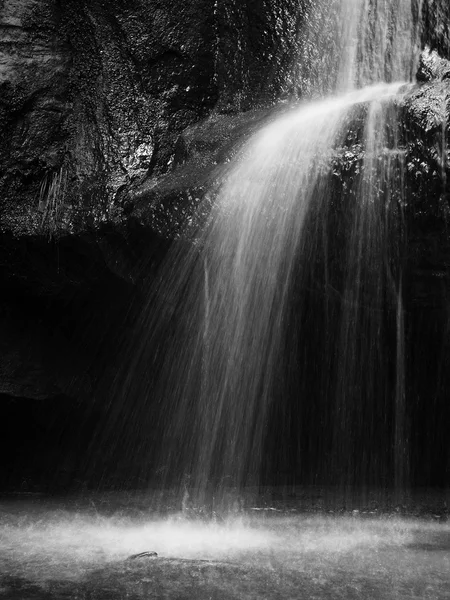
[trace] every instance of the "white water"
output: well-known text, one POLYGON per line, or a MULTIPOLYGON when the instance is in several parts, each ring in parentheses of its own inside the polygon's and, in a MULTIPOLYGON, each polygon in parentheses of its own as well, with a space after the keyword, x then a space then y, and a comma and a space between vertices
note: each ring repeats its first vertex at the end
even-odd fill
MULTIPOLYGON (((344 279, 340 285, 342 300, 336 334, 326 344, 337 344, 337 357, 325 359, 320 376, 331 380, 327 409, 334 414, 331 469, 342 481, 357 482, 371 477, 357 472, 358 453, 366 444, 345 430, 362 427, 365 416, 376 421, 385 406, 390 366, 387 351, 389 331, 384 328, 385 315, 393 311, 399 328, 402 322, 401 273, 389 248, 393 220, 401 207, 401 190, 391 194, 389 188, 403 184, 397 149, 396 116, 392 106, 404 85, 394 80, 410 81, 417 56, 418 28, 414 26, 413 7, 409 0, 394 0, 375 3, 365 0, 349 0, 316 9, 337 27, 333 32, 336 54, 318 65, 316 90, 337 74, 334 89, 342 93, 294 108, 270 122, 250 139, 235 158, 221 184, 206 226, 198 243, 205 266, 205 302, 202 340, 194 333, 199 323, 194 319, 187 326, 187 337, 170 352, 169 367, 162 376, 174 381, 175 415, 167 442, 169 471, 184 465, 191 486, 200 492, 202 502, 210 482, 239 486, 256 481, 264 455, 264 441, 270 426, 271 407, 274 401, 285 403, 290 392, 285 382, 285 364, 297 360, 289 349, 303 343, 300 325, 308 316, 300 305, 294 324, 289 316, 293 285, 305 286, 311 278, 320 233, 324 245, 333 244, 320 222, 315 222, 316 236, 304 232, 312 213, 328 218, 331 190, 328 181, 334 153, 346 145, 352 120, 360 114, 363 131, 356 140, 364 153, 354 207, 349 214, 350 224, 341 260, 344 279), (196 364, 202 364, 201 376, 196 364)), ((397 331, 396 420, 403 418, 403 328, 397 331)), ((403 446, 396 456, 396 481, 406 482, 406 456, 404 424, 397 422, 394 446, 403 446)), ((195 306, 201 282, 183 287, 186 311, 195 306)), ((179 262, 181 272, 190 272, 197 258, 190 256, 179 262)), ((326 45, 323 36, 331 38, 325 26, 314 43, 320 49, 326 45)), ((334 279, 325 257, 325 286, 334 279)), ((375 443, 376 430, 366 432, 370 443, 375 443)))
MULTIPOLYGON (((123 386, 122 399, 132 406, 157 398, 162 407, 160 423, 134 415, 122 426, 142 440, 142 431, 165 430, 164 440, 158 444, 159 460, 158 472, 165 484, 178 484, 186 502, 193 491, 197 502, 213 501, 218 487, 256 484, 265 459, 265 441, 271 431, 274 406, 291 442, 280 443, 279 455, 294 455, 295 470, 304 476, 303 456, 288 444, 301 446, 302 424, 298 423, 297 441, 293 437, 295 402, 309 402, 332 432, 332 439, 307 442, 326 463, 321 473, 344 483, 379 484, 389 478, 385 465, 395 461, 395 481, 407 483, 407 434, 404 423, 396 422, 394 441, 384 418, 394 402, 395 420, 404 419, 403 310, 400 261, 403 163, 398 141, 396 107, 404 85, 411 80, 417 59, 418 22, 413 13, 421 7, 415 0, 336 0, 314 6, 316 20, 305 19, 304 40, 323 55, 314 59, 307 79, 303 70, 296 74, 301 93, 317 96, 330 91, 334 94, 295 106, 273 118, 241 148, 210 195, 213 199, 208 221, 191 248, 174 247, 163 266, 160 286, 141 322, 145 336, 123 386), (349 174, 334 173, 338 153, 354 161, 349 174), (158 372, 157 382, 147 383, 142 370, 158 372), (148 347, 154 349, 150 363, 142 364, 148 347), (347 215, 339 222, 334 215, 337 210, 347 215), (340 197, 336 197, 337 178, 342 186, 340 197), (319 355, 312 364, 305 352, 319 355), (319 309, 311 308, 315 292, 319 309), (396 355, 389 354, 393 336, 396 355), (302 378, 313 386, 292 382, 302 378), (323 332, 318 336, 311 318, 323 332)), ((117 435, 122 417, 119 405, 111 414, 110 435, 117 435)), ((133 453, 134 441, 130 435, 129 452, 133 453)))
POLYGON ((124 505, 124 498, 109 496, 105 503, 104 498, 92 496, 88 507, 85 498, 80 507, 76 501, 0 502, 0 598, 5 600, 77 598, 81 599, 170 598, 254 598, 270 600, 278 596, 294 600, 314 598, 350 598, 356 600, 371 598, 446 598, 449 582, 449 526, 424 520, 375 516, 376 511, 363 516, 310 515, 278 512, 252 513, 252 509, 228 517, 220 522, 184 519, 179 513, 163 518, 145 508, 145 501, 137 512, 132 500, 124 505), (147 551, 157 552, 157 557, 130 560, 130 556, 147 551))
MULTIPOLYGON (((288 362, 293 357, 285 354, 286 338, 290 336, 301 342, 302 331, 290 331, 291 322, 288 321, 290 295, 294 279, 307 281, 315 250, 304 245, 312 240, 304 234, 305 224, 312 210, 326 217, 330 190, 320 181, 327 178, 333 154, 344 145, 355 106, 367 105, 361 140, 365 158, 349 240, 344 255, 343 307, 336 342, 339 345, 335 375, 324 370, 322 377, 333 377, 335 433, 333 442, 333 469, 346 480, 359 477, 352 472, 357 443, 344 433, 353 422, 357 428, 361 412, 355 402, 377 403, 376 396, 382 394, 375 380, 382 379, 389 366, 380 361, 386 337, 377 313, 384 302, 386 310, 397 312, 397 323, 402 324, 400 284, 389 269, 389 209, 385 186, 397 185, 398 181, 389 183, 393 168, 399 169, 395 157, 380 160, 388 143, 388 130, 395 131, 395 114, 387 108, 403 87, 401 83, 384 83, 385 81, 410 80, 417 56, 417 29, 413 23, 413 8, 409 0, 377 2, 377 11, 369 0, 350 0, 332 4, 338 53, 320 68, 317 84, 330 79, 326 69, 334 69, 337 75, 335 90, 350 90, 364 84, 366 87, 296 107, 264 127, 240 150, 223 181, 199 244, 205 266, 205 319, 202 340, 194 336, 170 353, 170 367, 163 376, 175 379, 176 417, 171 426, 168 445, 173 467, 184 462, 190 483, 197 490, 205 490, 211 480, 239 485, 255 480, 264 455, 264 437, 268 429, 271 404, 276 396, 281 403, 289 392, 284 387, 282 362, 288 362), (202 362, 200 392, 196 390, 196 379, 200 376, 194 364, 202 362), (367 293, 373 294, 368 308, 367 293)), ((405 456, 403 424, 396 423, 396 444, 402 444, 396 479, 404 482, 405 456)), ((397 352, 397 404, 402 402, 403 353, 397 352)), ((195 306, 199 288, 192 284, 184 297, 186 309, 195 306)), ((397 333, 397 349, 403 348, 403 330, 397 333)), ((403 414, 400 406, 395 410, 398 421, 403 414)), ((181 270, 189 270, 185 261, 181 261, 181 270)), ((188 324, 188 334, 198 325, 188 324)), ((299 309, 298 323, 302 322, 302 308, 299 309)), ((330 36, 325 27, 320 35, 330 36)), ((320 36, 315 42, 321 50, 320 36)))
MULTIPOLYGON (((163 518, 144 510, 134 516, 123 510, 102 512, 103 505, 100 498, 98 504, 76 508, 76 503, 51 501, 0 503, 0 583, 2 575, 21 577, 40 583, 50 580, 80 580, 101 568, 122 569, 127 565, 126 559, 135 554, 146 551, 156 551, 159 560, 176 559, 223 561, 238 565, 269 566, 273 570, 286 568, 298 571, 310 570, 319 574, 324 570, 323 561, 337 562, 357 551, 384 561, 383 553, 391 549, 406 552, 409 545, 424 543, 435 544, 437 551, 450 531, 448 526, 420 520, 391 517, 344 517, 279 513, 268 516, 248 510, 220 522, 195 520, 186 520, 180 513, 163 518)), ((411 561, 412 557, 405 555, 404 560, 411 561)))
MULTIPOLYGON (((347 134, 346 119, 355 106, 370 103, 365 126, 366 155, 359 213, 355 218, 348 260, 356 260, 354 268, 350 268, 344 302, 360 311, 360 290, 370 282, 381 303, 385 285, 376 279, 381 274, 365 275, 365 261, 382 270, 385 240, 377 233, 368 247, 361 243, 361 236, 370 236, 376 227, 379 211, 375 178, 381 176, 376 162, 384 149, 385 104, 398 96, 402 84, 379 84, 294 109, 265 127, 246 144, 223 183, 210 216, 210 222, 200 241, 203 255, 209 266, 207 304, 204 343, 201 348, 186 343, 171 360, 172 365, 186 364, 198 350, 203 353, 207 374, 198 402, 198 412, 193 429, 196 449, 192 458, 193 485, 203 490, 213 475, 240 486, 251 472, 256 474, 263 454, 263 438, 268 425, 268 413, 277 383, 278 363, 286 359, 283 346, 286 335, 302 335, 297 332, 288 332, 286 318, 294 273, 306 272, 315 255, 305 244, 304 228, 312 202, 318 212, 327 210, 328 194, 318 192, 319 181, 327 172, 334 149, 341 147, 347 134)), ((355 369, 344 357, 348 354, 354 360, 354 344, 361 334, 354 329, 357 320, 353 310, 342 313, 341 347, 345 349, 339 383, 346 388, 342 374, 350 368, 355 369)), ((184 418, 171 434, 186 440, 183 445, 185 453, 189 447, 184 418)), ((198 372, 194 369, 186 373, 181 394, 193 388, 198 372)), ((185 295, 186 306, 194 306, 197 289, 193 286, 193 296, 185 295)), ((187 415, 187 407, 181 401, 181 413, 187 415)))

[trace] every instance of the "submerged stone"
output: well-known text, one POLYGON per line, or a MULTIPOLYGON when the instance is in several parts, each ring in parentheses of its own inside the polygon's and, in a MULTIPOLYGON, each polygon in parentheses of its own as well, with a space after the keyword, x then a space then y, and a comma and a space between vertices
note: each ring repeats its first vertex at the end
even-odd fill
POLYGON ((145 551, 140 553, 129 556, 128 559, 131 560, 145 558, 155 558, 159 555, 154 551, 145 551))

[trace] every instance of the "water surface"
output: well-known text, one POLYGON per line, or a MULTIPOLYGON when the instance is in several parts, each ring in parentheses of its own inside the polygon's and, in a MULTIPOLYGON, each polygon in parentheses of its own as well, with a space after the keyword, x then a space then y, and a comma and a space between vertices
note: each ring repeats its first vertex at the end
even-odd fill
POLYGON ((207 519, 188 511, 162 514, 146 507, 145 500, 129 502, 121 498, 92 497, 88 500, 66 502, 49 500, 3 501, 0 506, 0 598, 28 600, 69 598, 110 600, 160 598, 176 599, 293 598, 400 598, 447 598, 450 587, 450 524, 431 520, 378 514, 376 510, 346 514, 300 512, 291 506, 288 510, 253 505, 227 516, 213 514, 207 519), (158 553, 156 558, 129 559, 130 555, 150 550, 158 553))

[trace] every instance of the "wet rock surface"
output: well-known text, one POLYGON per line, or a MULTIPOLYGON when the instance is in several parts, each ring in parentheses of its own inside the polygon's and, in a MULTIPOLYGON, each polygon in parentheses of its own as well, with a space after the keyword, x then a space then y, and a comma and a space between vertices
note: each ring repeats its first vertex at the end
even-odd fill
POLYGON ((199 121, 213 110, 236 112, 248 109, 259 102, 274 102, 281 84, 275 76, 265 88, 267 70, 275 72, 284 48, 281 15, 287 21, 298 3, 268 3, 262 0, 250 0, 242 6, 232 0, 218 4, 197 0, 188 6, 182 2, 141 1, 87 2, 80 0, 12 0, 3 3, 0 14, 2 32, 1 53, 1 119, 3 135, 0 147, 2 213, 0 227, 18 234, 73 234, 104 222, 116 222, 123 217, 122 190, 143 181, 149 174, 166 172, 172 165, 177 138, 185 128, 199 121))

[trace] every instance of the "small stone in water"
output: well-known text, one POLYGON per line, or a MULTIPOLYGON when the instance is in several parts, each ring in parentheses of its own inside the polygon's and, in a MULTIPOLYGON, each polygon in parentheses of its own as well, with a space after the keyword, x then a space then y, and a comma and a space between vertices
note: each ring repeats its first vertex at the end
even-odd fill
POLYGON ((145 551, 140 553, 132 555, 127 558, 131 559, 135 559, 149 557, 157 557, 158 555, 156 552, 152 551, 145 551))

